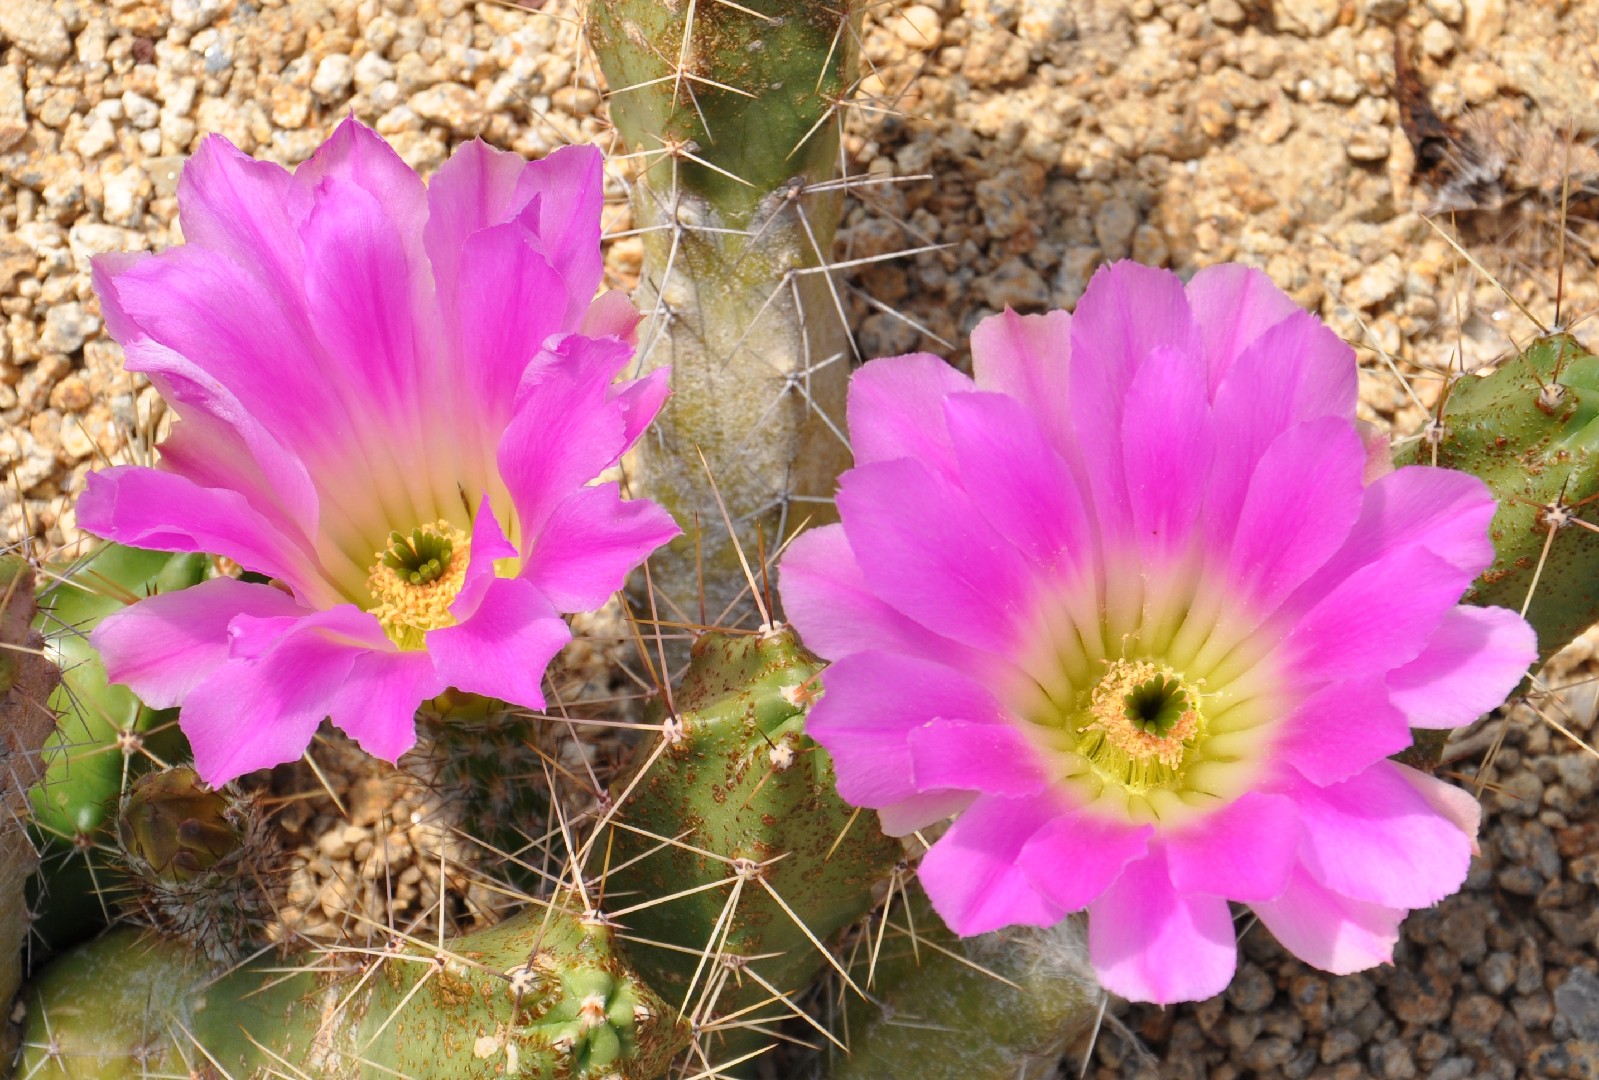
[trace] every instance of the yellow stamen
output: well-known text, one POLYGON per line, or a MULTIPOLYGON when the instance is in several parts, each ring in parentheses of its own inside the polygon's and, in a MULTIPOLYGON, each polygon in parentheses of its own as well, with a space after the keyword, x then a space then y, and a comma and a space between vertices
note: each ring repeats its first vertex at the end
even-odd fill
POLYGON ((1182 693, 1189 704, 1198 702, 1199 695, 1172 672, 1148 661, 1119 659, 1111 663, 1106 674, 1092 690, 1085 723, 1079 732, 1081 753, 1135 793, 1170 783, 1199 731, 1202 716, 1195 707, 1186 708, 1162 734, 1136 722, 1129 714, 1128 703, 1134 692, 1158 679, 1172 680, 1175 693, 1182 693))
POLYGON ((424 636, 427 631, 454 625, 456 620, 448 610, 463 586, 470 554, 470 537, 465 533, 442 520, 415 531, 412 535, 426 541, 442 539, 447 542, 449 553, 447 564, 422 576, 413 573, 404 565, 396 566, 395 550, 405 551, 404 546, 377 552, 366 585, 373 601, 367 610, 377 617, 385 632, 401 649, 415 650, 424 648, 424 636), (422 583, 413 583, 410 577, 426 577, 422 583))

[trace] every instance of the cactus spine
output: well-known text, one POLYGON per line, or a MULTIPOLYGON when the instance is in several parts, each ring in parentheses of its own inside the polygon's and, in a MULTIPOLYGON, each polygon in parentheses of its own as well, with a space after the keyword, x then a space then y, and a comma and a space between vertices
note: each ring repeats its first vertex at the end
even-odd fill
POLYGON ((706 480, 706 466, 716 479, 746 550, 755 550, 757 520, 768 539, 827 509, 837 474, 848 464, 843 408, 851 342, 826 265, 843 204, 836 178, 840 159, 838 109, 852 91, 858 67, 858 33, 864 5, 852 0, 828 4, 797 0, 755 0, 736 6, 632 0, 591 0, 589 33, 609 85, 612 118, 629 147, 647 162, 632 191, 633 218, 645 245, 645 268, 635 303, 653 317, 642 335, 641 358, 646 366, 672 365, 672 395, 641 447, 642 476, 650 494, 673 514, 687 534, 653 562, 656 586, 680 603, 700 592, 696 544, 703 545, 703 591, 712 616, 734 599, 743 584, 737 559, 706 480))
POLYGON ((130 904, 144 923, 184 941, 193 949, 217 963, 234 963, 265 945, 264 928, 273 915, 278 894, 274 838, 254 799, 228 788, 211 791, 190 767, 178 766, 144 774, 133 783, 122 801, 117 820, 117 835, 124 864, 136 884, 130 904))
MULTIPOLYGON (((530 835, 541 831, 551 809, 544 765, 556 752, 546 724, 503 702, 450 690, 423 705, 417 715, 419 744, 402 758, 399 764, 440 797, 452 826, 495 851, 512 854, 527 845, 530 835)), ((531 879, 519 874, 520 867, 513 858, 500 868, 518 887, 532 887, 531 879)))
POLYGON ((74 951, 47 969, 26 999, 27 1035, 19 1075, 80 1080, 125 1080, 153 1075, 185 1075, 209 1065, 228 1077, 292 1074, 334 1080, 407 1076, 468 1080, 513 1076, 550 1080, 648 1080, 661 1074, 687 1037, 665 1004, 635 977, 617 955, 611 929, 555 908, 530 909, 500 925, 456 938, 440 950, 394 938, 395 948, 381 955, 328 953, 288 970, 274 957, 253 961, 209 980, 182 944, 121 929, 74 951))

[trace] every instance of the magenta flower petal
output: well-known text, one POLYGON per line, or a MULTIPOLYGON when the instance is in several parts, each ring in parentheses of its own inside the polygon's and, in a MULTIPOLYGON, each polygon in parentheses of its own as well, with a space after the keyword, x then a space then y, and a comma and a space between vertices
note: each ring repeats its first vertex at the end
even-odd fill
POLYGON ((441 280, 458 280, 464 246, 470 237, 490 227, 503 224, 517 217, 537 192, 517 190, 529 164, 518 155, 495 149, 478 139, 464 144, 438 169, 427 189, 428 219, 422 234, 429 261, 441 280))
POLYGON ((1144 857, 1149 849, 1149 841, 1155 830, 1152 825, 1131 825, 1084 814, 1064 813, 1052 819, 1030 837, 1017 859, 1034 888, 1062 911, 1077 910, 1091 905, 1117 880, 1127 865, 1144 857), (1069 867, 1069 873, 1062 873, 1063 867, 1069 867))
POLYGON ((1347 425, 1352 420, 1357 394, 1357 377, 1348 346, 1308 313, 1296 311, 1261 334, 1233 363, 1214 394, 1215 427, 1228 435, 1218 442, 1216 467, 1207 499, 1207 522, 1214 544, 1226 544, 1234 535, 1237 514, 1255 467, 1275 440, 1295 426, 1325 417, 1335 417, 1347 425))
POLYGON ((147 704, 157 709, 173 707, 229 657, 229 622, 240 614, 261 618, 309 615, 287 593, 266 585, 248 584, 229 578, 216 578, 176 592, 157 594, 105 617, 91 635, 90 644, 105 656, 108 682, 126 684, 147 704))
POLYGON ((1426 550, 1465 575, 1468 581, 1494 558, 1488 527, 1497 505, 1483 481, 1465 473, 1413 465, 1381 476, 1369 485, 1361 515, 1340 551, 1334 555, 1307 589, 1307 596, 1323 593, 1378 558, 1402 549, 1426 550))
POLYGON ((1094 275, 1071 323, 1071 363, 1069 367, 1069 403, 1073 429, 1106 534, 1121 537, 1131 526, 1122 441, 1129 390, 1139 367, 1160 347, 1190 357, 1198 347, 1198 333, 1181 286, 1176 276, 1124 261, 1094 275))
POLYGON ((293 175, 276 163, 251 159, 219 135, 207 136, 185 165, 178 186, 181 227, 187 243, 232 255, 239 264, 257 266, 279 295, 291 295, 298 288, 300 260, 296 238, 299 226, 310 209, 313 194, 307 185, 296 185, 293 175))
POLYGON ((1035 760, 1025 734, 1003 722, 979 722, 938 717, 910 731, 906 739, 911 754, 911 769, 917 791, 963 790, 1010 796, 1035 795, 1044 789, 1048 780, 1035 760))
POLYGON ((1437 469, 1375 470, 1355 414, 1356 371, 1351 350, 1254 271, 1215 267, 1184 286, 1170 273, 1120 264, 1097 273, 1074 315, 994 316, 972 333, 974 383, 919 356, 868 363, 851 382, 851 426, 865 447, 836 498, 842 522, 801 538, 785 558, 779 582, 787 614, 811 646, 833 660, 808 729, 832 753, 842 793, 901 831, 956 817, 923 858, 922 875, 935 909, 961 934, 1052 919, 1087 906, 1092 962, 1109 990, 1158 1002, 1210 996, 1223 989, 1236 961, 1229 901, 1249 902, 1302 959, 1343 971, 1386 959, 1403 909, 1431 904, 1461 884, 1474 842, 1476 802, 1387 759, 1410 743, 1410 727, 1464 724, 1502 699, 1535 656, 1530 628, 1512 612, 1461 608, 1460 595, 1493 558, 1487 530, 1495 504, 1479 480, 1437 469))
POLYGON ((1070 416, 1069 365, 1071 342, 1071 315, 1063 310, 1023 317, 1008 309, 999 316, 982 321, 972 332, 973 368, 976 386, 1028 404, 1030 410, 1035 410, 1040 426, 1059 452, 1074 451, 1076 445, 1070 416))
POLYGON ((1151 350, 1126 391, 1121 443, 1133 528, 1147 561, 1157 561, 1187 548, 1203 505, 1206 478, 1210 470, 1214 438, 1204 371, 1194 364, 1190 356, 1166 345, 1151 350))
POLYGON ((1410 726, 1425 728, 1449 728, 1461 726, 1498 706, 1504 699, 1503 688, 1519 680, 1537 658, 1536 635, 1526 621, 1507 609, 1462 607, 1449 611, 1421 654, 1409 663, 1388 673, 1391 701, 1406 714, 1410 726))
POLYGON ((794 623, 806 625, 806 641, 823 655, 837 659, 878 648, 938 661, 958 670, 975 670, 987 663, 972 650, 929 631, 873 594, 867 586, 840 525, 835 524, 803 532, 790 546, 779 571, 784 606, 794 623))
POLYGON ((1325 417, 1292 427, 1272 442, 1251 477, 1238 513, 1236 533, 1228 555, 1229 587, 1251 597, 1259 611, 1272 611, 1340 548, 1358 516, 1364 497, 1363 454, 1358 437, 1341 418, 1325 417))
MULTIPOLYGON (((97 265, 97 286, 111 283, 122 339, 131 342, 145 337, 183 358, 187 367, 220 383, 283 443, 296 447, 308 462, 329 451, 329 421, 342 410, 342 396, 330 393, 329 383, 338 376, 318 376, 317 367, 326 360, 305 312, 288 307, 289 299, 277 293, 282 282, 261 280, 273 268, 264 262, 251 267, 235 261, 227 252, 186 244, 153 257, 110 260, 97 265)), ((303 293, 303 252, 297 251, 293 271, 296 293, 303 293)))
POLYGON ((1336 975, 1348 974, 1391 961, 1399 935, 1399 926, 1407 911, 1403 908, 1391 908, 1352 899, 1317 884, 1303 869, 1296 869, 1283 893, 1273 900, 1253 903, 1253 910, 1281 944, 1310 964, 1336 975))
POLYGON ((1185 286, 1185 295, 1201 334, 1209 388, 1214 392, 1240 356, 1267 331, 1300 312, 1292 299, 1276 287, 1263 271, 1237 264, 1224 264, 1201 269, 1185 286))
POLYGON ((963 812, 978 797, 973 792, 941 790, 911 795, 891 804, 879 811, 879 820, 885 835, 902 837, 963 812))
POLYGON ((1166 862, 1158 848, 1147 857, 1133 862, 1089 909, 1089 950, 1093 965, 1105 989, 1125 997, 1161 1004, 1212 997, 1225 989, 1236 968, 1236 937, 1227 903, 1219 897, 1198 893, 1178 893, 1168 878, 1166 862))
POLYGON ((1299 654, 1301 670, 1308 674, 1330 678, 1347 678, 1363 672, 1385 671, 1413 659, 1475 575, 1452 567, 1426 549, 1400 548, 1361 568, 1356 576, 1345 578, 1303 615, 1288 640, 1288 647, 1299 654))
POLYGON ((1315 881, 1343 895, 1389 907, 1427 907, 1458 889, 1467 872, 1473 842, 1452 821, 1442 818, 1401 774, 1402 766, 1384 761, 1345 781, 1324 787, 1302 783, 1294 793, 1305 832, 1303 859, 1306 870, 1315 881))
POLYGON ((856 467, 842 478, 837 498, 846 533, 865 577, 873 589, 897 609, 924 625, 943 623, 945 632, 964 644, 1003 655, 1015 639, 1017 613, 1005 599, 1026 590, 1032 574, 1019 551, 978 516, 963 491, 939 479, 916 460, 900 459, 856 467))
MULTIPOLYGON (((574 336, 567 337, 537 362, 539 378, 518 395, 518 403, 498 450, 498 466, 518 515, 526 530, 541 530, 559 503, 589 479, 616 462, 625 448, 625 418, 606 398, 610 372, 629 355, 630 350, 618 341, 574 336), (595 355, 605 358, 609 367, 600 374, 591 365, 595 355)), ((523 536, 523 555, 528 556, 533 531, 523 536)))
POLYGON ((181 609, 194 627, 139 635, 139 604, 105 635, 107 663, 182 710, 202 776, 211 783, 297 756, 322 718, 329 716, 374 754, 392 759, 412 743, 415 706, 450 685, 541 708, 543 668, 571 635, 560 612, 597 606, 674 528, 653 505, 620 502, 614 486, 589 487, 640 435, 666 397, 666 373, 615 383, 631 356, 637 316, 621 297, 599 300, 599 154, 569 149, 533 165, 474 143, 460 150, 429 189, 375 133, 350 119, 295 173, 249 160, 216 137, 203 143, 179 185, 187 243, 156 256, 105 256, 94 270, 110 330, 179 415, 158 469, 121 467, 93 477, 77 511, 80 525, 121 542, 165 550, 218 552, 289 590, 214 584, 192 591, 205 614, 151 600, 151 626, 181 609))
POLYGON ((1245 902, 1268 900, 1281 894, 1297 861, 1302 834, 1295 802, 1282 795, 1251 791, 1204 819, 1202 827, 1173 833, 1165 842, 1172 884, 1179 893, 1202 893, 1245 902))
POLYGON ((428 219, 425 184, 379 134, 350 117, 339 123, 334 132, 294 174, 294 184, 301 189, 312 189, 319 197, 326 192, 327 180, 334 179, 355 185, 376 201, 388 207, 397 226, 403 230, 415 255, 422 258, 422 232, 428 219))
POLYGON ((988 795, 975 801, 923 858, 918 875, 927 895, 948 926, 962 936, 986 933, 1012 924, 1052 926, 1070 910, 1057 905, 1035 888, 1018 859, 1028 842, 1056 813, 1047 797, 1015 798, 988 795))
POLYGON ((259 620, 258 633, 269 628, 275 633, 270 641, 251 642, 249 656, 232 659, 212 671, 183 701, 182 725, 193 749, 196 768, 202 777, 230 777, 299 758, 360 656, 376 647, 374 637, 382 639, 375 621, 348 604, 295 619, 271 618, 259 620))
POLYGON ((491 501, 484 497, 473 520, 471 535, 471 550, 461 585, 449 610, 451 615, 458 622, 467 620, 477 611, 489 586, 498 579, 496 565, 499 561, 517 558, 517 549, 504 534, 494 513, 491 501))
POLYGON ((465 241, 457 275, 440 288, 453 290, 459 326, 455 338, 470 391, 462 407, 509 409, 530 358, 535 357, 550 336, 563 330, 564 281, 531 241, 527 227, 517 220, 478 231, 465 241), (525 303, 529 295, 555 298, 554 306, 525 303))
POLYGON ((602 195, 601 155, 592 147, 568 147, 557 150, 541 161, 528 163, 519 156, 474 141, 464 145, 440 169, 428 191, 430 216, 424 234, 428 256, 440 280, 455 280, 459 274, 463 249, 474 233, 518 219, 530 233, 529 242, 565 283, 565 305, 554 313, 565 326, 574 327, 601 281, 600 214, 602 195))
POLYGON ((123 344, 128 370, 145 373, 167 401, 181 410, 183 416, 161 448, 170 468, 204 486, 237 490, 276 521, 316 521, 319 499, 302 460, 278 439, 215 378, 175 352, 147 338, 123 311, 115 282, 119 274, 139 261, 139 255, 118 253, 94 259, 93 280, 109 330, 123 344))
POLYGON ((878 361, 851 376, 847 416, 856 462, 863 465, 882 460, 914 458, 937 470, 953 473, 955 465, 944 419, 944 403, 947 396, 974 390, 971 380, 930 354, 912 354, 878 361))
POLYGON ((560 610, 591 610, 602 606, 625 582, 627 575, 655 550, 682 532, 662 507, 646 501, 624 501, 615 482, 577 490, 554 508, 525 564, 523 577, 538 587, 560 610))
POLYGON ((438 696, 448 685, 426 652, 375 649, 359 654, 328 705, 329 718, 371 755, 393 763, 416 743, 415 716, 418 702, 438 696))
MULTIPOLYGON (((917 780, 911 739, 914 733, 940 716, 978 724, 1004 724, 1003 710, 991 694, 978 684, 948 667, 901 654, 864 652, 844 658, 828 669, 827 691, 813 708, 809 723, 818 741, 833 754, 840 794, 855 804, 879 809, 919 794, 946 791, 945 787, 924 785, 917 780)), ((931 823, 936 816, 911 828, 931 823)))
POLYGON ((1400 766, 1395 770, 1398 776, 1413 787, 1441 817, 1454 823, 1464 835, 1472 839, 1471 852, 1474 856, 1481 853, 1476 842, 1481 822, 1482 808, 1477 799, 1469 792, 1413 768, 1400 766))
POLYGON ((419 432, 416 403, 440 388, 430 384, 433 368, 427 360, 431 322, 419 309, 415 296, 425 285, 426 266, 416 264, 395 211, 357 183, 340 175, 330 175, 318 186, 318 197, 300 231, 304 249, 304 309, 326 351, 345 362, 344 375, 349 380, 345 408, 354 408, 359 403, 383 412, 394 428, 419 432))
POLYGON ((549 599, 535 586, 525 580, 498 578, 491 582, 471 618, 460 624, 427 632, 427 649, 446 684, 467 692, 497 698, 532 709, 543 709, 542 675, 550 660, 571 640, 571 631, 549 599), (517 657, 517 662, 507 662, 506 657, 517 657))
POLYGON ((131 546, 163 551, 201 551, 218 553, 286 582, 314 603, 331 592, 321 587, 315 557, 304 550, 302 537, 285 535, 238 492, 215 488, 202 488, 184 476, 137 466, 119 466, 90 475, 76 512, 82 526, 131 546))
POLYGON ((529 164, 519 185, 521 192, 536 192, 539 206, 539 247, 565 280, 571 300, 564 316, 569 325, 581 321, 590 299, 602 283, 603 267, 600 243, 600 222, 603 199, 603 155, 596 146, 571 146, 557 149, 545 158, 529 164))
POLYGON ((1412 738, 1407 715, 1391 703, 1386 684, 1378 678, 1331 683, 1303 699, 1285 720, 1281 746, 1281 757, 1314 784, 1325 785, 1345 780, 1411 745, 1412 738))
POLYGON ((1050 444, 1035 415, 1017 400, 995 393, 961 393, 946 400, 946 419, 962 483, 986 521, 1041 567, 1050 567, 1091 554, 1097 540, 1069 466, 1050 444))
MULTIPOLYGON (((640 437, 645 429, 654 419, 670 393, 670 369, 662 367, 655 370, 635 381, 613 396, 613 401, 624 417, 624 442, 630 446, 640 437)), ((604 296, 621 295, 616 293, 608 293, 604 296)))
MULTIPOLYGON (((637 327, 642 317, 624 293, 617 291, 610 291, 597 296, 586 311, 577 332, 584 336, 594 338, 613 337, 631 344, 636 344, 637 327)), ((669 373, 669 369, 659 368, 650 374, 658 378, 664 373, 669 373)))

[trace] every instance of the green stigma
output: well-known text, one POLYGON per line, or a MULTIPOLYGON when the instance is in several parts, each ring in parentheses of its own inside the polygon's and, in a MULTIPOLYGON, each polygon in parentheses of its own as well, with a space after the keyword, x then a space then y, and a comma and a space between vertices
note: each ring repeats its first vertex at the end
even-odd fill
POLYGON ((1167 736, 1190 709, 1187 696, 1177 679, 1161 675, 1155 676, 1135 686, 1123 699, 1126 717, 1137 729, 1159 737, 1167 736))
POLYGON ((397 531, 390 533, 390 546, 382 555, 381 562, 414 587, 430 584, 439 578, 449 566, 454 546, 451 537, 429 527, 413 529, 409 538, 397 531))

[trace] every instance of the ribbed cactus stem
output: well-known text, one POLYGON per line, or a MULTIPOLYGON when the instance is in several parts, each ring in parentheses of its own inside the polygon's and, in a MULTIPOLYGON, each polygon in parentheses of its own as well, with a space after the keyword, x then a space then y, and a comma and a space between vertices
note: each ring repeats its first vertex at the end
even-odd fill
POLYGON ((840 158, 838 112, 856 81, 861 3, 763 0, 732 6, 685 0, 591 0, 589 31, 610 89, 611 114, 629 149, 647 162, 632 192, 633 221, 645 244, 645 268, 635 302, 651 318, 642 331, 640 359, 647 368, 671 364, 673 394, 641 448, 642 479, 649 493, 669 509, 688 533, 653 563, 656 585, 685 606, 700 590, 700 543, 707 608, 714 617, 743 588, 743 577, 705 474, 712 473, 747 551, 754 551, 759 521, 769 547, 804 518, 827 517, 836 476, 848 463, 843 410, 851 343, 828 270, 843 197, 836 184, 840 158))
MULTIPOLYGON (((853 810, 837 796, 830 757, 804 734, 804 721, 819 686, 820 661, 799 646, 791 630, 755 635, 709 633, 696 642, 692 663, 673 701, 677 711, 656 740, 637 748, 637 766, 612 784, 622 825, 601 849, 610 869, 603 877, 607 907, 629 931, 629 953, 654 987, 703 1023, 762 1002, 761 1018, 783 1017, 791 1010, 773 997, 800 993, 828 963, 818 945, 865 914, 904 849, 882 834, 874 812, 853 810)), ((711 1047, 713 1061, 728 1061, 744 1046, 738 1038, 711 1047)))
POLYGON ((661 1074, 686 1037, 672 1010, 635 977, 615 952, 613 931, 562 910, 531 908, 503 924, 454 939, 441 950, 399 941, 392 955, 328 954, 301 961, 298 972, 271 956, 217 975, 177 941, 117 930, 51 964, 26 998, 26 1044, 18 1074, 40 1079, 130 1080, 156 1075, 186 1075, 207 1063, 226 1076, 294 1075, 330 1080, 403 1076, 450 1080, 520 1077, 539 1080, 649 1080, 661 1074))
MULTIPOLYGON (((900 927, 883 943, 870 987, 876 1007, 846 1000, 850 1055, 835 1054, 826 1080, 878 1080, 889 1077, 943 1080, 1042 1080, 1059 1075, 1061 1051, 1095 1023, 1104 997, 1090 969, 1082 923, 1072 918, 1051 928, 1022 927, 961 940, 942 926, 918 887, 912 886, 908 894, 909 918, 902 908, 891 908, 887 916, 900 927)), ((863 948, 856 975, 864 982, 868 950, 863 948)))
MULTIPOLYGON (((42 637, 31 629, 35 603, 33 570, 24 559, 14 555, 0 556, 0 1008, 8 1008, 20 985, 22 949, 30 927, 24 885, 39 860, 26 826, 29 819, 28 790, 44 772, 43 746, 55 726, 55 714, 47 703, 58 679, 57 669, 41 653, 42 637)), ((8 1060, 13 1048, 9 1024, 0 1018, 0 1061, 8 1060)))

